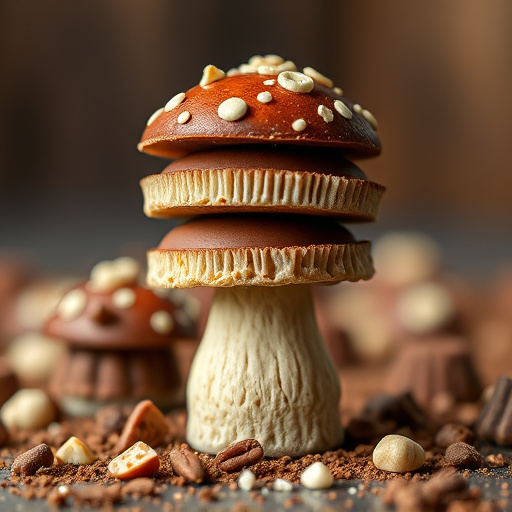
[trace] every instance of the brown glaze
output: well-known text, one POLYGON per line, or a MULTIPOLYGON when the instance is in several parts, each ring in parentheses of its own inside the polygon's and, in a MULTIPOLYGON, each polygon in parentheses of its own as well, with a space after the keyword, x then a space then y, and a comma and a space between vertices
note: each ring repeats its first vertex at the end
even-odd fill
POLYGON ((354 238, 349 231, 332 219, 320 218, 298 215, 246 214, 234 215, 207 215, 195 218, 173 229, 167 234, 159 245, 159 249, 172 250, 185 250, 253 247, 257 248, 272 247, 276 248, 287 247, 298 247, 316 245, 343 244, 356 242, 354 238))
POLYGON ((353 111, 353 102, 337 94, 333 90, 316 83, 312 91, 308 93, 291 92, 277 83, 277 76, 249 74, 228 77, 205 86, 198 85, 187 91, 185 100, 170 112, 163 112, 145 129, 138 147, 140 151, 168 158, 177 158, 191 152, 210 148, 215 145, 258 143, 264 143, 321 146, 340 148, 357 157, 369 157, 379 155, 381 146, 376 132, 362 115, 353 111), (218 106, 230 97, 238 97, 244 100, 248 107, 247 113, 238 121, 225 121, 218 116, 218 106), (352 112, 352 119, 347 119, 337 112, 334 106, 334 100, 342 100, 352 112), (328 123, 318 114, 318 108, 321 104, 333 111, 334 119, 328 123), (295 131, 291 124, 300 117, 306 121, 308 127, 300 132, 295 131), (257 101, 257 94, 266 91, 271 92, 273 99, 268 104, 257 101), (187 123, 179 124, 176 119, 184 111, 190 112, 191 116, 187 123), (275 85, 263 85, 265 80, 275 80, 275 85))
MULTIPOLYGON (((133 306, 128 308, 119 308, 114 305, 111 292, 97 292, 90 290, 86 282, 76 287, 82 290, 87 294, 87 303, 83 312, 77 317, 71 320, 62 319, 57 312, 48 321, 45 328, 46 333, 50 336, 63 339, 72 346, 93 348, 103 350, 114 349, 118 350, 153 349, 168 347, 172 340, 179 337, 184 338, 195 336, 192 319, 187 325, 182 325, 175 317, 177 307, 171 302, 161 298, 152 291, 139 286, 123 286, 123 288, 129 288, 135 292, 135 302, 133 306), (161 334, 156 332, 151 328, 150 319, 153 313, 162 310, 168 312, 174 319, 173 330, 168 334, 161 334)), ((180 320, 185 313, 180 310, 180 320)))
POLYGON ((164 169, 163 173, 190 170, 242 169, 255 170, 278 170, 308 172, 366 180, 366 176, 357 166, 346 159, 342 151, 328 148, 279 146, 273 145, 250 145, 246 146, 225 147, 213 150, 197 152, 185 156, 173 162, 164 169))

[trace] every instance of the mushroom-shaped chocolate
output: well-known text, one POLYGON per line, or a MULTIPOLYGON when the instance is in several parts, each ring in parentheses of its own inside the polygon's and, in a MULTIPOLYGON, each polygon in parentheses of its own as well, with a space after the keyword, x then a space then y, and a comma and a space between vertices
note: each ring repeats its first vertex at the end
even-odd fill
POLYGON ((45 330, 48 335, 65 340, 68 348, 57 366, 51 379, 50 388, 68 414, 80 416, 93 414, 96 409, 109 403, 134 403, 144 398, 149 398, 163 408, 174 405, 179 399, 179 374, 171 344, 177 338, 192 338, 194 334, 193 322, 184 310, 150 290, 137 284, 140 268, 137 262, 130 258, 118 258, 117 260, 101 262, 94 267, 89 280, 69 290, 60 300, 53 315, 46 323, 45 330))
POLYGON ((155 155, 177 159, 160 174, 142 179, 146 215, 157 217, 199 215, 174 229, 164 238, 158 248, 148 251, 148 284, 165 288, 205 286, 216 287, 205 332, 193 362, 187 388, 187 440, 194 449, 214 453, 234 442, 248 438, 258 439, 267 456, 296 455, 327 450, 340 445, 344 437, 339 415, 339 378, 321 337, 315 317, 310 284, 368 279, 373 273, 369 242, 358 242, 337 220, 374 221, 384 187, 370 182, 357 167, 346 159, 351 156, 370 157, 381 152, 374 117, 366 110, 344 97, 330 80, 310 67, 299 72, 292 62, 273 56, 251 58, 248 64, 226 74, 212 66, 206 66, 200 84, 185 93, 178 94, 152 116, 139 144, 139 150, 155 155))

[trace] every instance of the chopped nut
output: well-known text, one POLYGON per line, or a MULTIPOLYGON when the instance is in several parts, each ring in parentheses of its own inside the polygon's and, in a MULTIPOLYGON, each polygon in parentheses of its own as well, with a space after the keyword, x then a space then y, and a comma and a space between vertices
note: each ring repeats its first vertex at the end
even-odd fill
POLYGON ((277 66, 277 68, 278 72, 289 71, 297 71, 297 67, 293 61, 288 60, 277 66))
POLYGON ((85 310, 87 302, 87 295, 82 289, 74 289, 65 294, 57 305, 57 313, 62 320, 67 321, 73 320, 82 314, 85 310))
POLYGON ((273 98, 270 92, 266 91, 262 91, 264 92, 260 92, 257 96, 257 100, 262 103, 269 103, 273 98))
POLYGON ((204 477, 204 466, 199 456, 186 443, 182 443, 180 448, 172 449, 169 454, 170 461, 173 469, 176 474, 185 478, 188 482, 201 483, 204 477))
POLYGON ((363 108, 357 103, 353 105, 353 109, 356 113, 361 114, 362 114, 363 108))
POLYGON ((353 115, 351 110, 341 101, 339 100, 335 100, 334 102, 334 106, 337 112, 347 119, 351 119, 353 115))
POLYGON ((214 82, 226 78, 226 73, 213 65, 209 65, 204 68, 203 73, 201 80, 199 84, 201 86, 205 86, 210 84, 214 82))
POLYGON ((149 445, 139 441, 111 461, 108 466, 108 471, 112 477, 122 479, 131 479, 141 477, 148 477, 158 471, 160 463, 157 453, 149 445))
POLYGON ((118 308, 123 309, 127 309, 131 307, 135 304, 136 299, 136 295, 133 289, 129 288, 121 288, 117 290, 112 294, 112 301, 114 305, 118 308))
POLYGON ((51 467, 54 461, 54 457, 50 447, 46 444, 43 443, 19 455, 15 458, 11 467, 12 475, 22 477, 34 475, 40 467, 51 467))
POLYGON ((301 475, 301 484, 310 489, 326 489, 332 486, 333 480, 332 474, 327 466, 319 461, 310 465, 301 475))
POLYGON ((280 73, 279 72, 276 66, 266 65, 258 65, 257 70, 258 74, 265 75, 277 75, 280 73))
POLYGON ((60 464, 67 464, 67 463, 79 465, 86 464, 92 464, 97 458, 92 452, 86 444, 76 437, 72 436, 59 448, 55 455, 55 457, 60 464))
POLYGON ((423 465, 425 458, 425 452, 419 444, 406 437, 399 435, 388 435, 381 439, 373 451, 373 462, 377 468, 390 472, 403 473, 415 470, 423 465))
POLYGON ((324 121, 328 123, 333 121, 334 117, 332 110, 331 110, 323 105, 319 105, 317 110, 318 114, 322 117, 324 121))
POLYGON ((447 447, 445 454, 445 460, 448 465, 460 468, 469 468, 471 469, 481 467, 483 463, 483 458, 479 451, 474 447, 469 444, 462 442, 456 442, 447 447))
POLYGON ((333 81, 317 71, 314 68, 310 67, 305 67, 303 70, 304 74, 311 77, 314 81, 326 87, 331 88, 333 87, 333 81))
POLYGON ((126 257, 121 257, 111 261, 102 261, 96 264, 93 268, 90 275, 90 279, 87 283, 87 287, 93 291, 100 292, 106 292, 111 291, 121 286, 128 286, 136 283, 140 272, 140 265, 134 258, 126 257))
POLYGON ((361 113, 362 115, 369 123, 374 130, 377 130, 378 126, 378 123, 376 119, 371 112, 365 109, 363 109, 361 113))
POLYGON ((152 314, 150 318, 150 324, 152 329, 156 332, 163 335, 169 334, 173 331, 174 323, 173 318, 169 312, 163 310, 159 310, 152 314))
POLYGON ((245 491, 248 491, 253 489, 256 482, 256 477, 254 473, 249 469, 245 469, 241 472, 237 482, 239 488, 245 491))
POLYGON ((177 120, 178 124, 184 124, 188 122, 189 121, 191 117, 191 113, 188 111, 182 111, 178 116, 177 120))
POLYGON ((336 95, 337 94, 341 96, 343 95, 343 90, 339 87, 334 87, 333 89, 333 93, 334 91, 336 95))
POLYGON ((172 97, 167 103, 164 108, 164 112, 168 112, 172 110, 182 103, 186 96, 184 92, 181 92, 172 97))
POLYGON ((37 389, 23 389, 16 392, 2 407, 0 412, 2 421, 8 428, 32 429, 36 429, 45 427, 53 421, 56 413, 55 407, 51 399, 43 390, 37 389))
POLYGON ((220 118, 229 121, 235 121, 241 119, 246 113, 248 108, 246 103, 243 99, 236 97, 231 97, 221 103, 218 108, 218 114, 220 118))
POLYGON ((268 80, 264 80, 263 84, 267 86, 271 86, 275 85, 275 79, 266 79, 268 80))
POLYGON ((150 400, 143 400, 136 405, 126 422, 115 449, 119 453, 125 450, 130 446, 137 441, 143 441, 153 446, 157 446, 162 443, 168 431, 168 427, 163 414, 150 400))
POLYGON ((295 131, 299 132, 302 131, 306 128, 307 124, 304 119, 301 118, 296 120, 292 123, 292 127, 295 131))
POLYGON ((289 492, 293 490, 293 484, 287 480, 279 478, 274 481, 272 486, 273 490, 281 492, 289 492))
POLYGON ((164 108, 159 108, 152 114, 148 120, 146 125, 149 126, 157 119, 164 110, 164 108))
POLYGON ((234 472, 255 464, 263 457, 264 452, 259 442, 255 439, 248 439, 233 443, 221 450, 216 456, 214 461, 221 470, 227 472, 234 472))
POLYGON ((302 73, 294 71, 284 71, 279 74, 277 79, 279 84, 284 88, 288 90, 293 92, 304 93, 309 93, 314 87, 314 82, 312 78, 302 73))
POLYGON ((253 56, 249 59, 248 64, 256 67, 262 65, 278 66, 284 62, 283 58, 277 55, 271 54, 263 56, 257 55, 253 56))

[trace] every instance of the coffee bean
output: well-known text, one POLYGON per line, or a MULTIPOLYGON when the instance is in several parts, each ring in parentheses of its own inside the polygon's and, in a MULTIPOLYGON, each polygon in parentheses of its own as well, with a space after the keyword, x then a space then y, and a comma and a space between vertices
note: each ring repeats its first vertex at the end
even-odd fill
POLYGON ((51 467, 54 462, 54 456, 50 447, 46 444, 43 443, 19 455, 13 462, 11 469, 13 475, 22 477, 34 475, 40 467, 51 467))
POLYGON ((254 439, 247 439, 229 445, 218 453, 215 459, 216 464, 221 470, 229 473, 239 471, 246 467, 253 465, 259 461, 263 456, 263 449, 258 441, 254 439))
POLYGON ((172 449, 169 454, 171 464, 175 473, 180 476, 184 477, 188 482, 201 483, 204 476, 204 466, 201 460, 195 452, 184 442, 179 449, 177 448, 172 449))

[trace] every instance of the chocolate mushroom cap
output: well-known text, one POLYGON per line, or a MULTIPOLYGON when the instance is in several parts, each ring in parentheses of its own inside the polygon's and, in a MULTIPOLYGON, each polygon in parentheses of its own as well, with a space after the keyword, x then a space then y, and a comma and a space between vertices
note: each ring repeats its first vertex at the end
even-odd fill
POLYGON ((85 294, 85 300, 82 306, 72 318, 63 317, 59 312, 59 305, 53 316, 46 322, 45 331, 48 335, 66 340, 73 347, 107 350, 161 349, 167 347, 172 340, 179 337, 192 337, 194 332, 192 323, 183 310, 179 312, 180 322, 177 318, 178 309, 173 303, 158 296, 152 290, 135 285, 125 286, 109 291, 92 291, 87 283, 83 283, 69 291, 61 300, 61 304, 70 293, 85 294), (115 295, 119 291, 133 293, 134 300, 131 306, 120 307, 116 305, 115 295), (165 317, 167 324, 164 329, 155 328, 155 314, 165 317))
POLYGON ((148 124, 138 146, 139 150, 153 155, 171 158, 177 158, 186 154, 220 145, 263 143, 335 147, 346 150, 349 154, 359 157, 371 157, 380 154, 381 146, 375 130, 359 108, 354 109, 352 102, 332 89, 316 83, 309 92, 293 92, 280 85, 278 76, 253 73, 227 77, 205 86, 198 85, 187 91, 182 101, 168 112, 164 109, 148 124), (247 109, 244 115, 236 120, 230 121, 219 117, 219 105, 232 98, 239 98, 245 102, 247 109), (269 92, 272 99, 267 104, 258 100, 258 95, 263 92, 269 92), (299 119, 304 121, 299 131, 294 123, 299 119), (345 107, 349 112, 347 118, 338 111, 346 112, 345 107))

